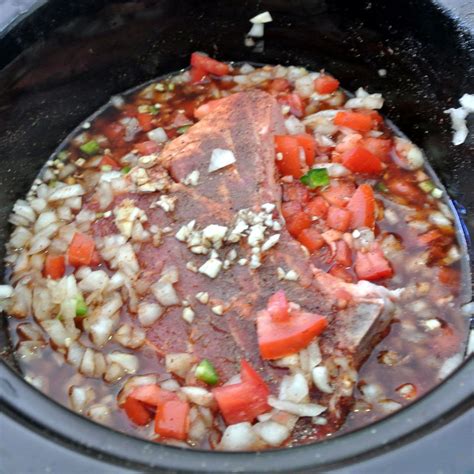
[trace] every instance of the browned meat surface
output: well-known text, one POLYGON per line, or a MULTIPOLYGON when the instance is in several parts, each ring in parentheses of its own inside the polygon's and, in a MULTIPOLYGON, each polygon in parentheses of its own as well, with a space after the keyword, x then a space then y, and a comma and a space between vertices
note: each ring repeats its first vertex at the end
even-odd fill
MULTIPOLYGON (((158 353, 190 351, 199 359, 205 357, 212 359, 224 381, 237 373, 239 360, 244 357, 256 367, 263 367, 262 374, 272 386, 275 372, 281 370, 260 359, 254 321, 258 311, 265 307, 270 296, 278 289, 284 289, 289 300, 309 311, 325 315, 330 321, 329 329, 320 337, 320 346, 325 359, 341 356, 347 360, 346 368, 334 367, 340 374, 356 370, 371 351, 374 344, 386 328, 390 318, 383 298, 373 285, 349 284, 313 268, 306 252, 287 232, 280 211, 282 189, 278 183, 274 157, 274 134, 285 133, 281 112, 275 100, 265 92, 254 91, 231 95, 218 108, 189 129, 187 133, 169 143, 161 155, 159 164, 147 171, 152 178, 161 175, 164 167, 174 179, 166 193, 176 199, 174 211, 167 213, 152 204, 158 198, 156 194, 128 196, 147 213, 150 223, 162 228, 171 227, 172 231, 164 236, 161 245, 143 244, 138 256, 143 272, 140 279, 151 285, 158 279, 163 269, 172 265, 179 269, 179 281, 175 286, 181 300, 188 300, 196 314, 193 323, 188 325, 181 317, 182 307, 172 306, 147 332, 149 342, 157 348, 158 353), (191 252, 186 243, 177 240, 176 235, 180 228, 195 219, 194 229, 200 230, 213 223, 232 229, 238 210, 249 209, 258 214, 266 203, 275 204, 271 219, 280 224, 265 236, 280 234, 278 244, 262 254, 261 267, 250 269, 251 249, 246 239, 236 243, 226 243, 215 251, 221 261, 228 259, 230 250, 236 250, 236 258, 214 278, 189 269, 190 262, 197 269, 211 257, 191 252), (236 163, 213 173, 208 172, 211 155, 215 148, 233 151, 236 163), (180 182, 195 170, 200 172, 197 186, 186 186, 180 182), (287 272, 291 270, 298 276, 296 281, 282 280, 278 274, 278 267, 287 272), (197 292, 208 292, 209 302, 203 305, 196 297, 197 292), (246 265, 237 264, 239 259, 246 259, 246 265), (216 307, 221 307, 223 314, 216 314, 216 307)), ((337 388, 331 398, 331 411, 336 419, 342 416, 337 403, 352 392, 352 386, 337 388)))

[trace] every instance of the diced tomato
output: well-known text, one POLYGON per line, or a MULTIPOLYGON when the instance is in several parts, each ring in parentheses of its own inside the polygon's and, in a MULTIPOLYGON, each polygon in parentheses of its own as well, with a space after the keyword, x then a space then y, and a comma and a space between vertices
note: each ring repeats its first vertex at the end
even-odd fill
POLYGON ((152 417, 148 410, 144 407, 142 403, 130 397, 127 397, 122 407, 125 411, 129 419, 134 423, 141 426, 146 425, 150 421, 152 417))
POLYGON ((351 229, 356 229, 362 227, 367 227, 373 229, 375 224, 375 200, 373 190, 371 186, 367 184, 363 184, 359 186, 347 205, 347 209, 351 211, 352 215, 351 224, 351 229))
POLYGON ((323 197, 332 205, 340 207, 345 207, 355 191, 355 186, 353 182, 346 180, 340 180, 332 179, 330 185, 320 192, 323 197))
POLYGON ((121 166, 109 155, 104 155, 99 164, 99 167, 105 166, 109 166, 113 169, 118 170, 116 169, 121 169, 121 166))
POLYGON ((279 290, 274 294, 270 297, 267 305, 267 309, 271 315, 275 320, 284 320, 288 319, 288 315, 289 307, 288 302, 286 298, 284 290, 279 290))
POLYGON ((149 140, 149 141, 140 142, 135 144, 134 147, 141 155, 149 155, 154 153, 158 151, 160 147, 158 143, 154 141, 149 140))
POLYGON ((267 310, 263 310, 257 316, 257 330, 260 352, 262 358, 268 360, 277 359, 294 353, 304 348, 310 343, 312 339, 320 334, 326 328, 328 323, 325 317, 317 314, 293 311, 287 321, 275 321, 267 310))
POLYGON ((342 154, 341 161, 344 166, 353 172, 356 173, 379 174, 382 170, 382 166, 380 158, 370 152, 361 146, 356 146, 356 147, 342 154))
POLYGON ((56 256, 48 255, 45 260, 44 273, 44 277, 49 277, 56 280, 60 278, 64 275, 65 271, 65 256, 56 256))
POLYGON ((271 409, 267 401, 270 391, 267 385, 249 364, 245 360, 241 360, 241 383, 222 386, 214 389, 213 393, 222 414, 227 424, 233 424, 243 422, 253 422, 257 416, 270 410, 271 409))
POLYGON ((201 68, 195 67, 191 67, 190 72, 191 82, 193 83, 197 83, 204 79, 207 75, 205 70, 201 68))
POLYGON ((103 131, 104 135, 109 139, 109 141, 116 145, 123 144, 124 142, 125 127, 121 124, 116 122, 112 122, 105 127, 103 131))
POLYGON ((379 158, 383 161, 389 161, 389 154, 392 147, 392 141, 389 139, 369 137, 363 139, 361 143, 364 148, 379 158))
POLYGON ((275 78, 271 83, 269 87, 270 92, 283 92, 289 90, 291 85, 289 81, 287 79, 281 78, 275 78))
POLYGON ((201 105, 194 110, 194 117, 199 120, 200 120, 206 115, 214 110, 224 99, 220 98, 222 99, 219 99, 211 100, 201 105))
POLYGON ((322 74, 314 81, 314 87, 316 91, 320 94, 330 94, 337 90, 339 86, 339 81, 330 75, 322 74))
POLYGON ((356 256, 355 267, 355 271, 359 279, 372 281, 391 277, 393 274, 393 270, 384 255, 381 249, 377 248, 365 253, 358 251, 356 256))
POLYGON ((347 231, 349 229, 352 218, 352 214, 350 210, 345 209, 334 206, 330 206, 328 212, 326 222, 329 227, 336 230, 343 232, 347 231))
POLYGON ((370 131, 373 127, 373 122, 371 117, 365 114, 356 112, 346 111, 339 111, 334 118, 334 125, 350 128, 357 131, 366 132, 370 131))
POLYGON ((275 141, 276 153, 282 155, 276 157, 276 163, 281 175, 286 176, 290 175, 298 179, 303 175, 302 169, 302 165, 300 161, 299 147, 299 143, 296 137, 288 135, 277 135, 274 137, 275 141))
POLYGON ((153 126, 152 122, 153 118, 153 115, 148 113, 138 113, 136 117, 143 131, 147 132, 151 130, 152 130, 153 126))
POLYGON ((291 114, 299 118, 303 116, 304 110, 303 102, 298 94, 294 93, 291 93, 279 96, 277 100, 280 104, 289 106, 291 114))
POLYGON ((316 153, 316 142, 313 136, 307 133, 303 134, 294 135, 298 142, 299 146, 303 148, 305 155, 305 160, 307 165, 311 167, 313 165, 316 153))
POLYGON ((310 227, 301 231, 297 236, 297 240, 308 249, 310 253, 321 248, 325 245, 325 242, 321 235, 319 231, 315 229, 310 227))
POLYGON ((426 246, 442 238, 443 234, 437 229, 433 229, 424 234, 420 235, 417 237, 417 241, 420 246, 426 246))
POLYGON ((341 239, 335 242, 336 248, 335 261, 344 266, 349 267, 352 263, 352 251, 346 241, 341 239))
POLYGON ((325 199, 321 196, 317 196, 305 205, 305 212, 314 217, 322 217, 324 218, 327 214, 329 207, 329 205, 325 199))
MULTIPOLYGON (((335 277, 336 277, 340 279, 349 283, 353 283, 354 279, 352 275, 345 267, 340 264, 336 264, 331 267, 331 268, 328 273, 335 277)), ((350 296, 349 294, 349 298, 350 300, 350 296)))
POLYGON ((183 441, 187 439, 189 428, 189 414, 190 408, 187 402, 178 399, 167 401, 157 407, 155 419, 155 433, 165 438, 171 438, 181 440, 183 441))
POLYGON ((87 266, 91 264, 91 260, 92 260, 95 249, 95 244, 93 239, 88 235, 76 232, 73 237, 68 249, 68 261, 70 265, 78 267, 83 265, 87 266))
POLYGON ((417 185, 409 181, 409 178, 399 177, 401 178, 397 178, 391 179, 387 182, 387 186, 390 192, 397 195, 402 197, 413 203, 417 204, 425 200, 425 195, 417 185))
POLYGON ((270 390, 265 382, 259 374, 255 370, 246 360, 242 359, 241 362, 241 371, 240 373, 242 382, 245 384, 249 384, 253 387, 257 388, 260 393, 264 394, 268 397, 270 390))
POLYGON ((194 52, 191 56, 191 66, 205 71, 206 72, 218 76, 222 76, 227 74, 231 71, 229 65, 211 58, 204 54, 198 52, 194 52))
POLYGON ((286 202, 282 203, 282 214, 285 219, 289 219, 292 216, 302 211, 302 206, 299 202, 295 201, 288 201, 290 202, 286 202))
POLYGON ((460 275, 459 271, 450 267, 445 266, 441 266, 438 270, 438 279, 442 284, 450 286, 454 288, 458 286, 460 281, 460 275))
POLYGON ((310 193, 307 187, 299 182, 295 182, 290 184, 285 184, 283 188, 283 199, 286 203, 286 201, 296 201, 304 205, 304 204, 308 202, 310 198, 310 193))
POLYGON ((312 221, 310 217, 304 212, 300 212, 290 217, 286 222, 286 226, 288 231, 293 237, 297 238, 300 233, 305 229, 311 226, 312 221))
POLYGON ((179 399, 175 393, 162 389, 158 385, 154 384, 149 384, 136 387, 128 396, 138 401, 155 407, 164 403, 171 400, 175 400, 179 399))

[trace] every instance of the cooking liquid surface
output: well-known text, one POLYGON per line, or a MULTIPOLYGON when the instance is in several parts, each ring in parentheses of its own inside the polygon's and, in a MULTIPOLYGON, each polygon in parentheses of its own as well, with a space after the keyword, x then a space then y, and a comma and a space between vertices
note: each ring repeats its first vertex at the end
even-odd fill
MULTIPOLYGON (((383 183, 375 197, 386 209, 392 209, 399 218, 396 223, 384 216, 377 221, 377 236, 394 234, 400 246, 388 253, 394 276, 377 282, 390 289, 405 288, 405 292, 397 304, 396 312, 387 335, 376 347, 359 372, 359 381, 354 394, 355 402, 339 433, 351 431, 386 416, 393 409, 405 406, 437 385, 440 368, 447 359, 463 351, 469 323, 459 310, 462 303, 460 276, 460 259, 453 262, 447 261, 449 249, 459 248, 454 227, 441 230, 441 235, 427 246, 420 246, 416 241, 418 235, 437 228, 429 223, 429 215, 436 210, 438 201, 417 187, 416 171, 404 171, 390 160, 382 177, 370 181, 377 189, 377 183, 383 183), (377 402, 371 403, 361 389, 367 384, 377 386, 379 391, 377 402), (392 183, 410 183, 414 190, 408 197, 392 192, 397 186, 392 183), (420 232, 407 224, 409 214, 412 222, 415 216, 427 228, 420 232), (427 330, 426 321, 439 321, 427 330), (386 399, 393 404, 378 403, 386 399)), ((114 159, 125 155, 135 149, 135 144, 149 140, 145 131, 138 131, 132 141, 114 140, 113 126, 123 117, 136 115, 138 109, 160 104, 159 112, 152 115, 153 128, 164 127, 170 140, 186 131, 196 120, 192 118, 194 109, 201 104, 247 86, 239 86, 230 78, 213 77, 200 84, 176 83, 165 80, 161 82, 163 90, 157 90, 156 83, 125 96, 125 104, 119 109, 110 107, 96 117, 85 131, 89 137, 103 136, 111 137, 105 148, 109 148, 114 159)), ((70 407, 68 395, 70 386, 85 384, 95 390, 97 400, 105 399, 113 405, 123 384, 106 384, 102 379, 86 378, 65 362, 63 355, 47 345, 41 349, 41 357, 28 360, 18 356, 18 362, 24 374, 31 379, 41 379, 43 392, 66 407, 70 407)), ((139 360, 139 374, 155 373, 164 380, 169 377, 164 368, 163 359, 153 346, 146 344, 134 352, 139 360)), ((331 427, 312 425, 305 422, 298 424, 289 445, 311 442, 331 435, 331 427)), ((150 427, 136 427, 121 409, 113 409, 107 426, 134 435, 150 438, 150 427)), ((17 330, 21 324, 35 322, 32 316, 21 319, 9 318, 9 328, 13 345, 17 346, 21 340, 17 330)), ((333 266, 328 261, 328 245, 312 254, 312 262, 327 272, 333 266)), ((253 86, 274 94, 284 103, 283 93, 275 92, 273 80, 264 80, 253 86)), ((326 101, 322 100, 312 105, 306 101, 305 115, 332 107, 326 101)), ((76 145, 70 144, 64 148, 70 153, 66 162, 74 163, 84 155, 76 145)), ((158 256, 160 250, 148 245, 140 258, 146 264, 158 256)), ((183 333, 170 324, 169 334, 159 336, 159 340, 180 338, 183 333)), ((96 231, 106 233, 112 224, 105 220, 94 223, 96 231)), ((125 306, 121 311, 121 322, 134 321, 125 306)), ((171 342, 175 351, 186 350, 186 341, 171 342)), ((110 341, 106 347, 110 350, 124 350, 119 344, 110 341)), ((392 136, 392 130, 382 126, 383 138, 392 136)), ((83 333, 79 340, 89 345, 89 337, 83 333)), ((355 279, 354 269, 351 265, 345 269, 355 279)), ((195 447, 209 448, 208 439, 195 447)), ((85 202, 89 201, 92 194, 86 194, 85 202)), ((309 191, 313 195, 319 195, 317 191, 309 191)), ((187 325, 179 319, 179 324, 187 325)))

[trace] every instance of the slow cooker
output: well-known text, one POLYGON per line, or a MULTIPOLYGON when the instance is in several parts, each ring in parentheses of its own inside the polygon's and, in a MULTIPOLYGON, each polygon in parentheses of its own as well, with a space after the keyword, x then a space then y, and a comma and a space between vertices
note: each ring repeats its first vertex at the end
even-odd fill
MULTIPOLYGON (((473 4, 454 1, 443 4, 427 0, 374 1, 316 0, 224 0, 220 2, 185 0, 81 0, 77 1, 51 0, 16 4, 0 1, 0 13, 3 29, 0 38, 0 232, 2 258, 9 230, 7 222, 14 201, 23 195, 50 154, 70 130, 117 93, 165 73, 186 67, 191 51, 201 50, 225 60, 305 65, 314 71, 326 66, 349 90, 365 85, 382 92, 386 100, 385 114, 424 150, 446 187, 464 223, 467 240, 474 230, 473 156, 473 136, 462 146, 452 146, 449 120, 442 110, 455 106, 462 93, 473 93, 473 4), (251 16, 268 9, 275 18, 262 40, 250 46, 244 42, 251 16), (378 70, 385 69, 388 74, 380 76, 378 70)), ((264 471, 309 472, 470 472, 473 468, 473 401, 474 359, 472 355, 438 387, 402 411, 356 431, 312 445, 259 453, 231 453, 188 450, 147 442, 103 427, 70 411, 40 393, 20 377, 2 317, 0 380, 0 394, 2 399, 0 463, 1 472, 98 472, 159 471, 260 472, 264 471)))

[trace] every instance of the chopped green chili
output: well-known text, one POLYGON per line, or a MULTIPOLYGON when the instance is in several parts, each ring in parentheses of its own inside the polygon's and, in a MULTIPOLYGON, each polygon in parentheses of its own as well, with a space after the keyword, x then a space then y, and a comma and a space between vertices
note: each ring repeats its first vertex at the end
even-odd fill
POLYGON ((127 174, 131 171, 131 167, 130 166, 126 166, 122 168, 121 171, 123 174, 127 174))
POLYGON ((426 181, 421 182, 417 185, 426 193, 429 193, 433 191, 435 187, 435 186, 432 181, 428 180, 426 181))
POLYGON ((376 190, 380 192, 387 193, 389 190, 387 186, 382 182, 378 182, 375 186, 376 190))
POLYGON ((148 109, 148 112, 153 115, 157 115, 160 111, 160 108, 155 105, 150 105, 148 109))
POLYGON ((63 161, 67 160, 70 155, 70 152, 65 150, 62 150, 62 151, 58 153, 57 158, 62 161, 63 161))
POLYGON ((190 125, 186 125, 181 127, 180 126, 177 130, 177 133, 180 134, 180 135, 185 133, 190 127, 190 125))
POLYGON ((168 85, 168 89, 169 91, 173 91, 175 88, 175 84, 173 83, 169 83, 168 85))
POLYGON ((83 317, 87 315, 88 309, 88 308, 83 298, 81 297, 77 297, 76 302, 76 316, 78 316, 83 317))
POLYGON ((99 143, 95 140, 91 140, 87 142, 80 146, 80 150, 89 155, 93 155, 99 152, 100 151, 100 147, 99 143))
POLYGON ((207 359, 203 359, 196 368, 195 372, 196 378, 210 385, 215 385, 219 381, 219 377, 213 364, 207 359))
POLYGON ((112 171, 112 166, 110 165, 102 165, 101 167, 101 171, 106 172, 112 171))
POLYGON ((327 169, 323 168, 317 169, 312 169, 302 177, 301 176, 300 181, 311 189, 328 185, 330 181, 327 169))

